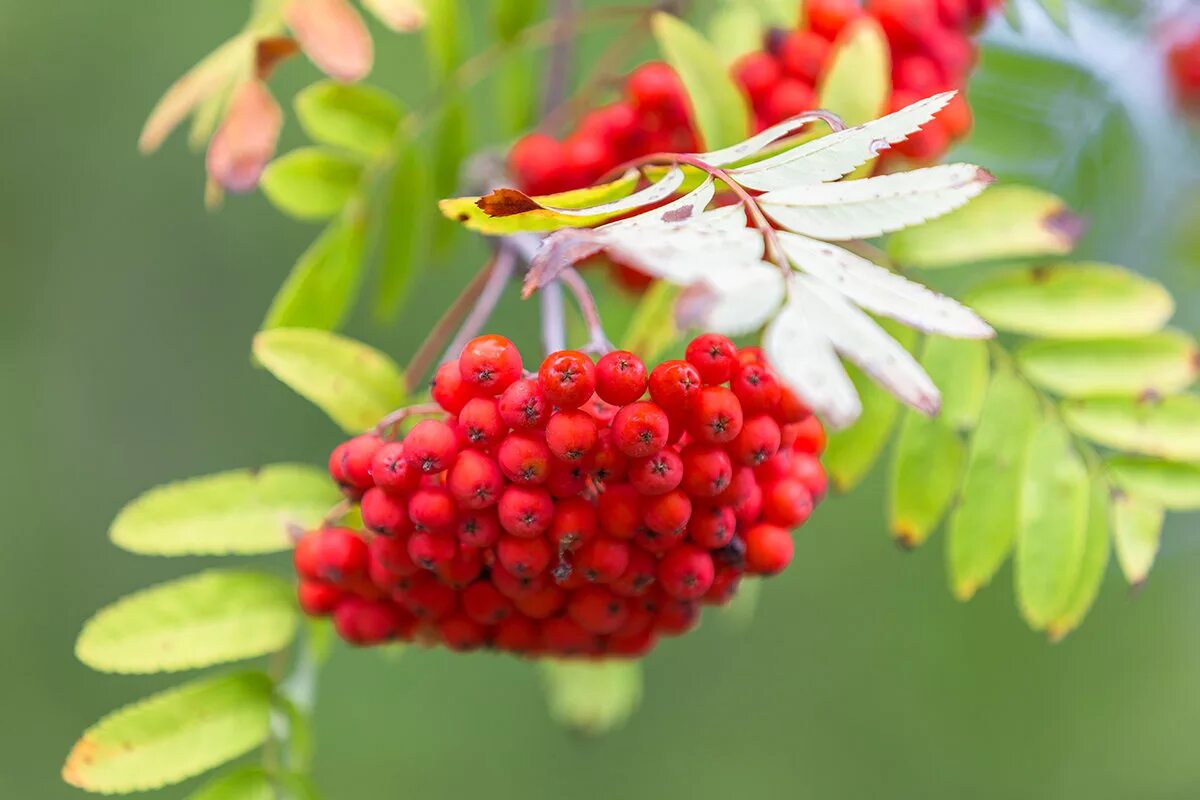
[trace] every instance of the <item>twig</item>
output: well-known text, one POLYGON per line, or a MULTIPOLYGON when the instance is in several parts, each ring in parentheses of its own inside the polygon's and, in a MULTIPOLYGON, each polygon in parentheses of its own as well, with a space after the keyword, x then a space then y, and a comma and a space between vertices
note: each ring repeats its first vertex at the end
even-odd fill
POLYGON ((488 276, 470 312, 464 320, 456 336, 442 355, 441 363, 457 357, 469 341, 479 334, 484 325, 493 312, 515 270, 518 258, 516 251, 502 242, 493 258, 488 276))
POLYGON ((434 360, 468 314, 487 283, 495 258, 494 254, 480 269, 436 323, 409 362, 405 370, 405 388, 410 393, 416 390, 421 384, 433 365, 434 360))
POLYGON ((319 525, 320 530, 332 526, 349 512, 352 507, 351 501, 347 499, 342 499, 337 502, 322 518, 319 525))
POLYGON ((563 102, 569 80, 574 52, 574 41, 576 37, 577 19, 579 15, 578 0, 555 0, 552 18, 555 25, 555 41, 550 52, 541 102, 541 111, 544 116, 563 102))
POLYGON ((587 284, 575 268, 568 268, 558 275, 558 279, 570 290, 578 305, 588 330, 588 342, 582 350, 590 354, 603 355, 615 349, 604 330, 598 307, 595 298, 587 284))
POLYGON ((393 430, 397 425, 410 416, 443 413, 443 409, 435 403, 424 403, 398 409, 388 414, 374 427, 375 436, 384 436, 389 430, 393 430))

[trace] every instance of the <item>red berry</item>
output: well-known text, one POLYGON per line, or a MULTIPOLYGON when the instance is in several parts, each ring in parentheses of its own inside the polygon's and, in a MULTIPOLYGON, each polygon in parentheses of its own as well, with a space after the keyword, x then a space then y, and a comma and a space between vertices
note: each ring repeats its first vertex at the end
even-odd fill
POLYGON ((593 450, 596 445, 598 435, 596 421, 587 412, 576 409, 569 409, 558 412, 551 416, 546 428, 546 443, 553 455, 564 461, 578 462, 593 450))
POLYGON ((323 532, 318 530, 307 533, 297 541, 293 553, 293 565, 296 572, 302 579, 317 580, 321 578, 321 538, 323 532))
POLYGON ((659 563, 657 574, 659 584, 665 592, 676 598, 687 600, 695 600, 703 596, 711 586, 714 579, 715 567, 712 559, 708 552, 695 546, 684 544, 668 552, 659 563))
POLYGON ((858 0, 806 0, 805 9, 807 23, 814 31, 831 40, 837 37, 843 28, 849 23, 861 15, 862 10, 858 0))
POLYGON ((707 333, 693 339, 687 347, 685 357, 687 361, 695 367, 704 383, 710 385, 722 384, 730 380, 738 363, 736 347, 729 338, 715 333, 707 333))
POLYGON ((627 541, 605 536, 597 536, 585 542, 577 552, 573 564, 575 569, 587 580, 594 583, 610 583, 620 578, 629 565, 632 551, 627 541))
POLYGON ((683 491, 694 497, 717 497, 729 486, 733 476, 733 467, 729 456, 726 451, 718 446, 701 442, 694 442, 684 447, 681 453, 683 475, 681 485, 683 491))
POLYGON ((740 526, 750 525, 760 518, 763 505, 763 489, 755 483, 750 485, 748 492, 734 507, 734 512, 740 526))
POLYGON ((766 521, 786 528, 793 528, 803 524, 811 513, 813 506, 811 495, 800 481, 792 479, 778 481, 763 488, 763 515, 766 521))
POLYGON ((801 29, 788 34, 780 45, 779 58, 785 71, 790 75, 801 79, 811 87, 824 72, 831 48, 828 40, 813 31, 801 29))
POLYGON ((447 489, 461 507, 467 509, 480 509, 488 507, 496 503, 504 486, 504 480, 500 468, 493 459, 475 450, 466 450, 458 454, 447 474, 446 481, 447 489))
POLYGON ((431 485, 422 487, 412 494, 408 504, 409 517, 418 530, 444 532, 449 530, 456 522, 458 507, 452 494, 442 486, 431 485))
POLYGON ((628 618, 629 612, 626 601, 602 586, 591 585, 583 587, 573 592, 567 604, 567 613, 570 619, 588 632, 601 635, 613 633, 623 625, 628 618))
POLYGON ((545 427, 552 410, 551 405, 542 392, 536 380, 530 379, 522 379, 509 386, 500 397, 498 407, 503 423, 516 430, 531 430, 545 427))
POLYGON ((787 529, 771 524, 763 523, 751 527, 745 534, 747 571, 757 574, 770 575, 777 574, 787 567, 793 556, 794 546, 791 536, 787 529))
POLYGON ((755 51, 742 56, 734 66, 735 78, 749 96, 755 105, 760 105, 778 81, 782 78, 783 72, 780 63, 769 53, 762 51, 755 51))
POLYGON ((670 432, 670 421, 664 409, 652 402, 638 401, 623 407, 614 418, 611 426, 613 442, 618 450, 625 455, 634 458, 649 456, 663 448, 667 443, 670 432))
POLYGON ((607 535, 622 539, 631 538, 641 523, 641 496, 630 483, 614 483, 607 486, 597 499, 597 510, 600 527, 607 535))
POLYGON ((791 118, 816 107, 816 95, 812 85, 797 77, 788 77, 781 80, 766 99, 763 110, 768 122, 772 124, 791 118))
POLYGON ((417 618, 436 622, 453 613, 457 605, 458 593, 452 588, 439 581, 432 573, 422 572, 412 577, 408 588, 403 594, 402 603, 417 618))
POLYGON ((695 508, 688 526, 688 536, 693 543, 706 550, 715 550, 726 546, 732 541, 736 528, 737 521, 732 508, 728 506, 713 505, 695 508))
POLYGON ((960 93, 953 97, 947 105, 939 114, 937 118, 942 124, 948 136, 953 139, 960 139, 968 134, 973 126, 973 116, 971 108, 965 97, 960 93))
POLYGON ((670 636, 682 635, 692 629, 699 621, 699 607, 695 601, 669 597, 664 597, 660 603, 656 614, 655 623, 656 630, 660 633, 670 636))
POLYGON ((331 476, 351 498, 360 497, 363 492, 375 485, 371 475, 371 467, 374 456, 383 445, 383 441, 376 436, 365 434, 356 437, 335 448, 330 459, 330 470, 331 476))
POLYGON ((456 589, 463 589, 474 581, 482 574, 483 562, 480 551, 472 548, 458 548, 454 557, 450 560, 437 563, 434 569, 439 579, 444 583, 456 589))
POLYGON ((386 494, 382 489, 372 488, 363 495, 360 509, 364 525, 368 529, 383 536, 400 536, 412 531, 412 524, 409 517, 407 501, 402 497, 397 497, 386 494))
POLYGON ((297 596, 300 607, 307 614, 311 616, 324 616, 332 613, 344 596, 341 590, 334 586, 320 581, 301 580, 297 588, 297 596))
POLYGON ((552 454, 542 438, 532 434, 510 433, 501 443, 497 451, 497 460, 504 475, 512 482, 526 484, 537 484, 545 482, 549 475, 552 454))
POLYGON ((590 456, 572 462, 556 459, 552 460, 548 477, 544 484, 552 496, 556 498, 565 498, 575 496, 587 489, 590 467, 590 456))
POLYGON ((512 535, 526 538, 535 537, 549 529, 554 515, 554 502, 547 490, 539 486, 508 485, 504 490, 499 499, 498 510, 500 524, 505 531, 512 535))
POLYGON ((498 517, 493 509, 478 511, 470 511, 460 514, 455 526, 455 534, 459 542, 465 546, 475 548, 486 548, 492 546, 500 536, 500 527, 498 517))
POLYGON ((531 577, 545 571, 551 563, 553 556, 549 543, 542 537, 527 538, 504 534, 497 543, 496 552, 498 560, 505 570, 519 577, 531 577))
POLYGON ((437 420, 422 420, 410 431, 404 442, 404 454, 411 468, 423 474, 435 474, 448 468, 453 461, 458 451, 458 441, 453 429, 444 422, 437 420))
POLYGON ((605 144, 610 153, 626 154, 637 131, 639 121, 637 113, 629 103, 619 102, 600 107, 586 114, 580 122, 578 130, 596 137, 605 144))
POLYGON ((333 614, 334 624, 340 636, 346 641, 355 645, 364 646, 381 643, 394 637, 397 632, 397 614, 389 604, 376 602, 356 597, 346 597, 338 605, 333 614))
POLYGON ((741 431, 743 424, 743 413, 741 405, 732 391, 722 386, 704 386, 692 404, 689 414, 688 432, 697 440, 702 442, 722 444, 733 441, 741 431))
POLYGON ((928 164, 937 161, 945 152, 949 145, 949 136, 945 128, 937 118, 926 123, 921 130, 909 135, 907 139, 898 143, 894 147, 896 151, 912 161, 921 164, 928 164))
POLYGON ((625 455, 618 450, 614 443, 611 427, 599 430, 597 446, 594 451, 591 466, 591 475, 593 480, 602 485, 611 482, 622 481, 627 473, 628 461, 625 455))
POLYGON ((509 155, 509 167, 519 184, 531 194, 544 194, 557 191, 562 187, 563 157, 563 149, 560 142, 546 134, 534 133, 521 138, 512 148, 509 155))
POLYGON ((618 577, 611 581, 610 586, 613 592, 624 597, 638 597, 644 595, 655 582, 658 562, 652 554, 640 548, 630 548, 627 566, 618 577))
POLYGON ((400 442, 388 442, 378 449, 372 459, 370 473, 375 485, 387 493, 398 496, 410 493, 419 485, 420 475, 416 470, 411 469, 404 455, 404 445, 400 442))
POLYGON ((810 415, 804 420, 783 426, 782 433, 784 446, 790 447, 798 452, 816 455, 823 452, 826 442, 826 433, 819 420, 814 416, 810 415))
POLYGON ((734 506, 745 501, 749 497, 757 483, 755 470, 744 467, 736 467, 733 471, 733 476, 728 486, 720 494, 713 498, 713 502, 720 505, 734 506))
POLYGON ((649 392, 652 399, 661 409, 669 415, 682 417, 689 410, 690 406, 702 387, 699 373, 694 366, 683 360, 669 360, 661 363, 652 370, 648 382, 649 392))
POLYGON ((647 528, 654 533, 668 537, 681 535, 689 520, 692 512, 692 503, 687 494, 681 489, 676 489, 662 495, 646 498, 643 507, 643 520, 647 528))
POLYGON ((435 569, 439 564, 448 563, 454 558, 458 550, 456 539, 449 534, 431 531, 416 531, 409 537, 407 547, 409 555, 412 561, 424 569, 431 570, 435 569))
POLYGON ((876 17, 894 47, 915 48, 920 46, 927 32, 938 27, 938 12, 935 4, 929 0, 867 0, 866 7, 869 13, 876 17))
POLYGON ((464 613, 470 618, 481 625, 495 625, 513 614, 513 605, 511 600, 503 595, 491 582, 481 581, 472 584, 465 589, 461 596, 461 602, 464 613))
POLYGON ((736 593, 742 576, 742 571, 738 569, 724 565, 720 565, 716 567, 713 584, 705 594, 703 600, 706 604, 723 605, 729 602, 736 593))
POLYGON ((619 406, 627 405, 639 399, 646 391, 648 377, 645 365, 637 356, 627 351, 613 351, 602 356, 596 364, 596 392, 604 401, 619 406))
POLYGON ((780 428, 773 418, 765 414, 760 414, 745 420, 741 431, 728 447, 729 454, 733 461, 746 466, 759 466, 778 453, 781 442, 781 433, 780 428))
POLYGON ((821 500, 827 492, 827 477, 824 469, 816 457, 805 454, 799 454, 792 460, 791 471, 791 476, 798 480, 807 488, 815 502, 821 500))
POLYGON ((598 530, 598 523, 595 505, 580 497, 570 497, 557 501, 549 535, 559 553, 579 549, 583 543, 595 536, 598 530))
POLYGON ((373 537, 368 546, 369 554, 369 567, 374 581, 377 576, 385 577, 380 588, 397 588, 389 585, 403 579, 407 579, 418 573, 421 567, 412 560, 407 548, 407 538, 373 537))
POLYGON ((679 454, 671 448, 665 448, 651 456, 632 460, 629 465, 628 480, 638 492, 644 495, 660 495, 672 490, 678 486, 683 476, 683 465, 679 454))
POLYGON ((496 396, 522 377, 522 360, 518 349, 511 341, 501 336, 490 334, 472 339, 464 348, 459 359, 459 369, 464 382, 478 392, 496 396))
POLYGON ((546 357, 539 370, 538 381, 542 391, 551 403, 561 408, 568 409, 578 408, 588 400, 595 390, 595 366, 587 355, 577 351, 566 350, 553 353, 546 357))
POLYGON ((317 533, 315 560, 315 577, 344 588, 365 576, 368 560, 368 547, 355 531, 347 528, 327 528, 317 533))
POLYGON ((592 183, 603 174, 614 161, 614 155, 601 138, 582 131, 578 131, 566 139, 563 146, 564 168, 572 185, 586 186, 592 183))
POLYGON ((471 388, 463 382, 459 367, 458 361, 449 361, 439 366, 431 384, 431 395, 434 401, 449 413, 457 415, 473 395, 471 388))
POLYGON ((507 432, 508 427, 502 419, 496 399, 477 397, 468 401, 458 416, 458 425, 470 447, 483 450, 493 448, 507 432))
POLYGON ((640 111, 655 111, 673 115, 681 115, 684 110, 684 88, 678 76, 670 66, 661 62, 652 62, 643 65, 634 70, 627 79, 626 90, 633 105, 640 111))
POLYGON ((460 652, 465 652, 481 648, 486 644, 487 632, 485 627, 461 612, 450 616, 438 623, 438 631, 442 641, 449 649, 460 652))
POLYGON ((594 635, 589 633, 583 629, 575 622, 565 617, 546 620, 542 627, 542 646, 549 652, 561 655, 578 655, 591 654, 598 649, 594 635))
POLYGON ((781 387, 779 401, 771 412, 778 423, 784 425, 791 423, 801 422, 811 417, 811 411, 790 388, 781 387))
POLYGON ((494 646, 501 650, 522 654, 532 654, 536 652, 540 642, 540 632, 535 622, 528 617, 511 615, 499 622, 496 626, 493 637, 494 646))
POLYGON ((538 620, 550 618, 559 612, 566 601, 566 592, 551 583, 546 584, 538 584, 536 588, 512 598, 519 612, 527 616, 538 620))

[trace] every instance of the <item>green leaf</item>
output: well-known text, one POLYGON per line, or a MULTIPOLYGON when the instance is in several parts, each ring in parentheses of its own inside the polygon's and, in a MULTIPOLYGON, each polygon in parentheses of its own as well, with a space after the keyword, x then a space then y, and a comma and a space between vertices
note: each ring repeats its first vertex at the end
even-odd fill
POLYGON ((1057 642, 1076 629, 1090 610, 1099 592, 1107 567, 1111 548, 1108 515, 1108 494, 1103 483, 1099 481, 1092 481, 1083 554, 1078 576, 1063 613, 1048 623, 1046 629, 1048 637, 1052 642, 1057 642))
POLYGON ((657 12, 652 19, 652 30, 665 59, 679 75, 686 89, 696 127, 706 149, 716 149, 740 142, 750 134, 751 121, 747 103, 712 44, 685 22, 665 12, 657 12))
POLYGON ((449 77, 461 61, 463 49, 462 32, 466 26, 459 0, 422 0, 426 13, 425 40, 427 54, 433 74, 442 82, 449 77))
POLYGON ((848 125, 859 125, 883 116, 891 93, 890 62, 890 48, 882 30, 873 18, 864 15, 845 27, 834 42, 828 65, 818 88, 818 106, 840 115, 848 125))
POLYGON ((1071 251, 1084 228, 1081 218, 1071 212, 1060 198, 1042 190, 1020 185, 998 185, 991 188, 961 208, 926 223, 905 229, 891 235, 886 243, 889 256, 907 267, 930 269, 953 267, 983 261, 1029 257, 1063 255, 1071 251))
POLYGON ((1050 18, 1058 27, 1064 31, 1068 30, 1069 23, 1068 8, 1066 0, 1039 0, 1040 4, 1050 18))
POLYGON ((394 141, 403 111, 401 104, 393 95, 379 88, 362 84, 346 84, 330 81, 322 81, 308 86, 296 95, 294 104, 298 119, 306 134, 314 141, 342 148, 369 158, 374 158, 388 151, 394 141))
POLYGON ((281 650, 293 639, 297 623, 296 604, 291 583, 274 576, 260 572, 211 570, 139 591, 101 610, 86 623, 76 644, 76 656, 97 671, 136 674, 185 670, 254 657, 281 650))
POLYGON ((744 3, 727 3, 716 10, 710 19, 707 27, 708 37, 724 63, 728 68, 744 55, 762 50, 766 31, 761 12, 752 5, 744 3))
POLYGON ((719 612, 723 621, 727 623, 733 628, 739 630, 745 629, 752 623, 758 607, 762 588, 762 580, 748 576, 742 578, 734 595, 725 606, 720 607, 719 612))
POLYGON ((490 216, 478 206, 479 197, 461 197, 441 200, 438 205, 445 217, 462 223, 469 229, 488 235, 505 235, 514 233, 551 231, 566 227, 591 227, 625 212, 584 216, 573 216, 556 213, 551 208, 583 208, 610 202, 628 196, 636 187, 639 177, 636 173, 630 173, 614 181, 596 186, 548 195, 535 196, 531 199, 541 207, 517 214, 497 217, 490 216))
POLYGON ((150 490, 126 506, 112 523, 109 535, 115 544, 132 552, 150 555, 196 555, 255 554, 283 551, 291 548, 290 529, 306 530, 314 526, 339 499, 339 493, 323 471, 309 466, 282 464, 255 470, 238 470, 167 484, 150 490))
POLYGON ((265 195, 279 210, 296 218, 310 220, 326 219, 338 213, 355 193, 362 171, 361 163, 332 149, 320 147, 307 147, 294 150, 277 158, 269 164, 263 173, 260 184, 265 195))
POLYGON ((621 725, 629 718, 640 702, 642 691, 642 670, 640 662, 633 660, 608 659, 595 661, 544 660, 540 662, 551 716, 559 723, 581 734, 596 735, 607 732, 621 725))
POLYGON ((655 281, 640 297, 622 339, 621 347, 638 355, 647 363, 651 363, 683 334, 676 327, 673 311, 674 303, 680 292, 679 288, 665 281, 655 281))
POLYGON ((1083 398, 1119 395, 1139 396, 1172 394, 1182 390, 1194 382, 1200 369, 1200 353, 1193 338, 1181 331, 1167 330, 1137 338, 1076 341, 1030 341, 1021 347, 1016 355, 1022 371, 1032 382, 1056 394, 1073 398, 1083 398))
POLYGON ((1066 429, 1056 421, 1046 420, 1034 431, 1027 454, 1020 494, 1015 563, 1017 603, 1026 622, 1036 630, 1042 630, 1067 612, 1081 572, 1088 524, 1090 486, 1087 471, 1066 429))
POLYGON ((938 419, 951 428, 963 431, 972 429, 979 419, 987 390, 990 370, 987 344, 983 341, 930 336, 926 338, 921 361, 927 373, 942 393, 942 405, 938 419))
POLYGON ((1114 493, 1111 509, 1114 543, 1118 562, 1130 586, 1138 587, 1144 582, 1155 560, 1160 546, 1164 516, 1163 508, 1148 500, 1124 493, 1114 493))
POLYGON ((1114 482, 1125 491, 1171 510, 1184 511, 1200 510, 1200 464, 1186 464, 1139 457, 1115 456, 1105 463, 1114 482))
POLYGON ((260 767, 252 766, 235 770, 207 782, 195 792, 188 796, 187 800, 278 800, 278 796, 268 774, 260 767))
POLYGON ((803 1, 791 0, 760 0, 757 4, 760 8, 765 20, 772 26, 786 30, 792 30, 800 27, 802 13, 803 1))
POLYGON ((374 298, 374 312, 378 320, 390 320, 400 308, 421 265, 417 258, 425 242, 425 233, 429 224, 437 221, 434 213, 435 201, 427 169, 420 159, 419 151, 409 141, 399 148, 396 166, 391 177, 384 222, 382 249, 379 265, 378 281, 374 298))
POLYGON ((988 388, 977 429, 969 445, 967 464, 959 503, 952 514, 948 526, 947 559, 952 591, 959 600, 967 600, 989 582, 1011 551, 1018 523, 1018 499, 1022 480, 1022 470, 1033 429, 1038 419, 1038 401, 1032 390, 1008 368, 997 368, 988 388))
POLYGON ((182 781, 251 751, 267 739, 273 684, 266 675, 255 671, 200 679, 157 694, 108 715, 86 731, 70 753, 63 768, 63 778, 69 784, 95 793, 123 793, 157 788, 182 781))
POLYGON ((1184 461, 1200 461, 1200 397, 1193 395, 1178 395, 1158 401, 1120 398, 1074 401, 1063 403, 1063 417, 1072 430, 1097 443, 1114 449, 1184 461))
POLYGON ((913 411, 907 411, 902 420, 893 453, 889 482, 889 513, 892 535, 905 548, 911 549, 921 545, 937 527, 960 485, 965 458, 965 448, 958 434, 938 420, 932 420, 913 411))
MULTIPOLYGON (((535 77, 535 63, 530 54, 517 46, 510 46, 498 68, 495 80, 495 114, 501 122, 500 130, 507 136, 515 136, 533 125, 536 101, 535 92, 538 83, 535 77)), ((494 26, 498 39, 506 44, 511 45, 516 37, 535 22, 543 4, 538 0, 496 0, 493 4, 494 26)))
POLYGON ((253 352, 257 360, 280 380, 323 410, 347 433, 359 433, 371 427, 390 412, 403 405, 405 400, 404 379, 401 369, 383 353, 357 341, 322 330, 278 328, 256 334, 253 343, 253 352))
POLYGON ((965 302, 998 329, 1040 337, 1071 339, 1111 338, 1116 336, 1146 334, 1159 330, 1173 314, 1175 304, 1168 292, 1159 284, 1122 267, 1096 263, 1074 263, 1005 272, 981 283, 968 293, 965 302))
POLYGON ((339 326, 352 306, 361 279, 365 234, 365 221, 360 209, 349 208, 348 212, 332 222, 300 258, 273 300, 262 327, 266 329, 284 327, 333 329, 339 326))

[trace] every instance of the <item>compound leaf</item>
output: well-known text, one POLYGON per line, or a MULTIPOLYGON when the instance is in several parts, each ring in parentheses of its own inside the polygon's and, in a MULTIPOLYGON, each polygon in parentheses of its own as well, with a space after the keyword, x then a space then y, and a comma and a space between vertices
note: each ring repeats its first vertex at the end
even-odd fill
POLYGON ((1200 371, 1200 353, 1193 338, 1181 331, 1167 330, 1135 338, 1064 341, 1047 340, 1026 342, 1018 351, 1017 358, 1023 373, 1033 382, 1053 393, 1070 398, 1083 398, 1122 395, 1136 396, 1173 394, 1192 384, 1200 371))
POLYGON ((930 419, 910 410, 905 413, 894 448, 891 472, 889 478, 889 513, 892 536, 903 546, 909 549, 921 545, 937 527, 960 485, 965 457, 965 448, 958 434, 937 419, 930 419))
POLYGON ((1183 511, 1200 510, 1200 464, 1187 464, 1142 457, 1116 456, 1109 459, 1106 464, 1109 472, 1116 484, 1128 493, 1145 499, 1170 510, 1183 511))
POLYGON ((1063 418, 1071 429, 1094 442, 1114 449, 1184 461, 1200 461, 1200 395, 1179 395, 1162 399, 1111 398, 1067 402, 1062 405, 1063 418))

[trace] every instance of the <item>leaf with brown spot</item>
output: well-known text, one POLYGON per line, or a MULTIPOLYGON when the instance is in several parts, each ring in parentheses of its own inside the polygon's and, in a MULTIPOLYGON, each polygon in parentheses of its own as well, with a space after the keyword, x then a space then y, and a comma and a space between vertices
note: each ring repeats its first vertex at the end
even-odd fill
POLYGON ((256 44, 255 51, 255 65, 257 77, 261 80, 268 80, 277 66, 284 61, 299 52, 299 47, 295 40, 286 36, 276 36, 259 39, 256 44))
POLYGON ((529 196, 519 190, 508 188, 500 188, 476 200, 475 205, 491 217, 503 217, 523 213, 541 208, 541 206, 529 196))

